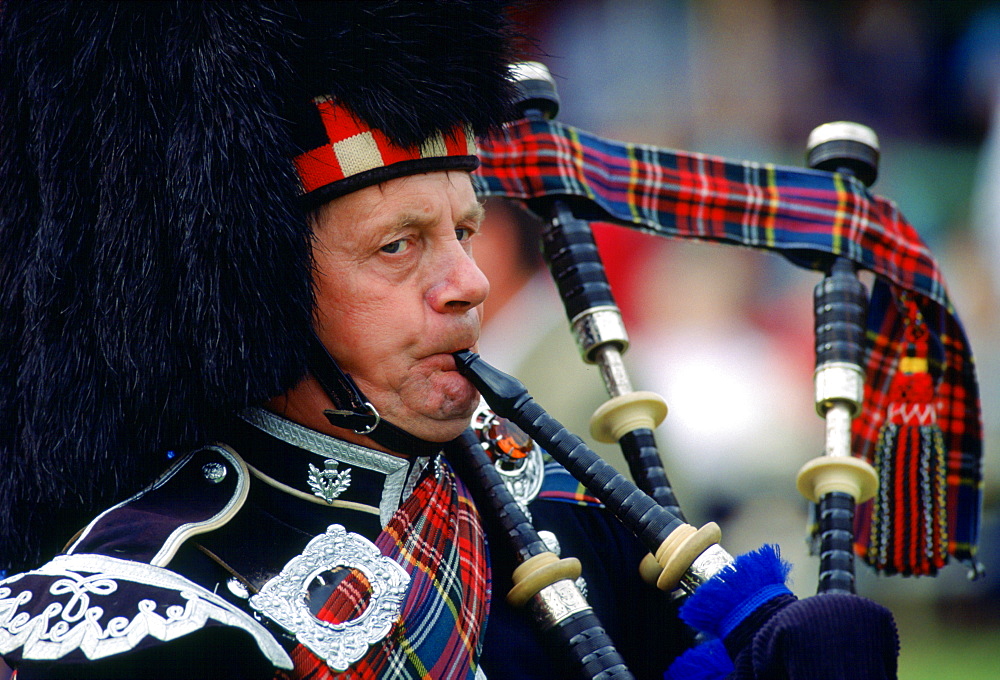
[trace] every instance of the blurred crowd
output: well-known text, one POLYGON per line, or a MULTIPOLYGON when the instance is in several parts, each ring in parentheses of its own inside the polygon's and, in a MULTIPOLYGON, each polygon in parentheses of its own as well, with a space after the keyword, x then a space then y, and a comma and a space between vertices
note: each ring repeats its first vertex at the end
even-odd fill
MULTIPOLYGON (((557 83, 562 103, 558 119, 608 138, 801 167, 809 130, 825 121, 852 120, 871 126, 880 137, 882 158, 874 192, 893 199, 929 245, 943 271, 951 299, 966 329, 978 364, 985 433, 986 508, 980 556, 990 574, 999 568, 1000 407, 1000 242, 1000 6, 989 2, 881 0, 555 0, 537 5, 523 17, 557 83)), ((775 256, 726 246, 668 241, 608 226, 596 233, 632 342, 626 356, 636 387, 664 395, 671 410, 658 435, 668 471, 687 513, 696 521, 721 520, 726 544, 734 553, 776 541, 795 565, 795 591, 803 596, 815 592, 816 558, 808 556, 804 539, 808 508, 793 486, 798 467, 823 452, 823 425, 813 408, 812 289, 819 277, 775 256)), ((495 290, 487 304, 483 354, 520 376, 543 405, 581 434, 592 410, 607 398, 597 371, 580 363, 552 282, 530 247, 515 264, 496 256, 513 250, 498 242, 538 228, 500 207, 493 211, 495 245, 476 250, 495 290)), ((969 582, 962 566, 949 566, 938 579, 877 579, 859 565, 862 592, 936 625, 961 627, 971 620, 995 623, 986 632, 1000 642, 996 578, 969 582)), ((625 472, 620 455, 609 447, 594 446, 625 472)))

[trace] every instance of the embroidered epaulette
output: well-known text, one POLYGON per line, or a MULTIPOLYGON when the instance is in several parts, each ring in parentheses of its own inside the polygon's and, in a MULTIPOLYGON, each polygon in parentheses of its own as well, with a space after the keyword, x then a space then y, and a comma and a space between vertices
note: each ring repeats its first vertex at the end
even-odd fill
POLYGON ((54 661, 77 663, 148 648, 212 626, 238 627, 253 637, 262 654, 278 668, 292 669, 291 658, 267 630, 250 615, 196 583, 166 568, 180 546, 190 537, 221 527, 235 515, 246 499, 249 487, 245 463, 232 451, 221 446, 209 446, 186 455, 148 489, 98 515, 64 553, 38 569, 0 580, 0 653, 15 665, 21 661, 54 661))

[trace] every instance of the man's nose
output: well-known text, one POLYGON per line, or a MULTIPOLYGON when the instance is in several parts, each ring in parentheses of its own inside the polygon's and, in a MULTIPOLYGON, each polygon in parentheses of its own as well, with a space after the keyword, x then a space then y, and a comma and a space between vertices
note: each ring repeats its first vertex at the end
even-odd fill
POLYGON ((485 275, 476 264, 472 256, 460 242, 456 241, 447 245, 445 255, 440 262, 442 269, 438 272, 439 280, 429 291, 430 302, 433 308, 442 313, 462 312, 476 307, 483 303, 489 292, 489 283, 485 275))

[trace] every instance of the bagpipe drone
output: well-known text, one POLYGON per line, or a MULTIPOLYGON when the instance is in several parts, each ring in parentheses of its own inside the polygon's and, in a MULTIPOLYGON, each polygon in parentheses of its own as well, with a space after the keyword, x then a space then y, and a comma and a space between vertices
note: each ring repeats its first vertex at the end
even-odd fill
MULTIPOLYGON (((721 677, 737 667, 741 677, 895 678, 898 641, 890 612, 855 593, 855 554, 884 574, 933 575, 953 557, 967 565, 973 578, 982 572, 975 558, 981 500, 981 430, 978 392, 971 352, 932 255, 892 203, 867 192, 877 175, 878 141, 872 130, 853 123, 830 123, 814 130, 807 144, 808 171, 609 141, 554 121, 559 101, 546 67, 533 61, 515 66, 524 118, 483 144, 476 180, 480 195, 516 198, 544 220, 543 251, 584 361, 597 365, 611 399, 595 412, 590 428, 595 440, 620 443, 634 483, 624 478, 538 406, 520 383, 469 352, 455 355, 459 368, 477 387, 492 410, 521 428, 593 493, 651 551, 640 567, 646 581, 688 596, 680 615, 710 640, 678 658, 667 677, 721 677), (815 505, 815 545, 821 561, 817 596, 797 600, 784 585, 787 569, 770 546, 735 559, 719 545, 721 532, 713 522, 699 529, 687 524, 666 475, 653 432, 667 413, 661 396, 633 390, 621 358, 629 343, 591 232, 591 222, 612 223, 670 238, 689 238, 777 251, 795 265, 824 273, 814 295, 816 351, 815 406, 826 423, 826 454, 803 465, 796 482, 800 492, 815 505), (855 274, 860 268, 876 274, 871 297, 855 274)), ((488 457, 470 436, 465 442, 520 562, 510 601, 529 605, 544 629, 558 629, 585 677, 632 677, 580 593, 573 591, 574 565, 549 553, 504 487, 488 457)))

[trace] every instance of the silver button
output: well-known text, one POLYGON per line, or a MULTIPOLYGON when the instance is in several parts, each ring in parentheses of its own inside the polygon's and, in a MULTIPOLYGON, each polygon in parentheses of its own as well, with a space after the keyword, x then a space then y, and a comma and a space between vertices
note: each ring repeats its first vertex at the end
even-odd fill
POLYGON ((230 577, 226 583, 228 590, 237 597, 243 599, 248 599, 250 594, 246 586, 241 581, 234 577, 230 577))
POLYGON ((209 462, 202 466, 202 472, 205 479, 212 483, 218 483, 224 480, 228 471, 226 466, 218 462, 209 462))

